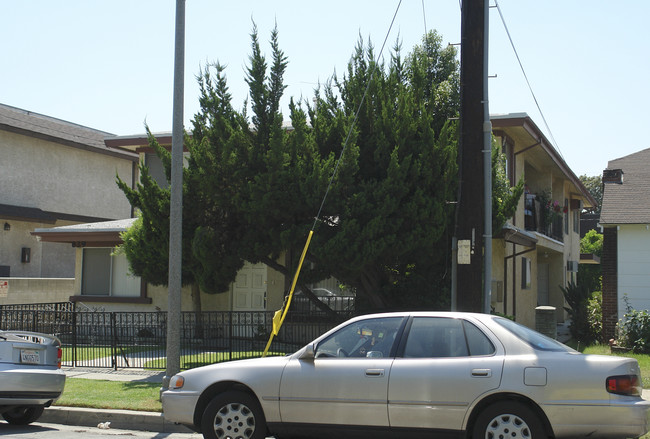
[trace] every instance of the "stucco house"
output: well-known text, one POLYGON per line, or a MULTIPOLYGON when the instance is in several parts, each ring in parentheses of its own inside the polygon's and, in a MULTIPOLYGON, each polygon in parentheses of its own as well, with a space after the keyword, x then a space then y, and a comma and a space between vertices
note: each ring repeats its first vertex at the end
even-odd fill
MULTIPOLYGON (((111 134, 51 117, 0 104, 0 217, 0 277, 3 281, 4 291, 8 288, 15 293, 20 291, 24 299, 28 292, 25 288, 29 281, 32 291, 40 288, 38 279, 46 279, 42 284, 52 290, 63 287, 50 279, 74 278, 76 250, 70 245, 64 246, 41 241, 29 233, 38 227, 54 227, 131 217, 131 207, 115 184, 115 174, 119 175, 126 181, 134 181, 138 156, 131 151, 109 149, 103 141, 111 134)), ((71 285, 69 281, 61 285, 71 285)))
POLYGON ((526 113, 517 113, 491 116, 493 132, 506 158, 506 172, 513 186, 523 177, 526 189, 514 216, 498 235, 493 237, 492 306, 495 311, 515 317, 517 321, 530 327, 535 327, 535 309, 539 306, 551 306, 556 308, 557 322, 564 322, 566 318, 564 297, 561 288, 577 280, 577 272, 580 261, 580 216, 582 211, 595 206, 595 200, 537 126, 526 113))
MULTIPOLYGON (((130 274, 126 256, 115 252, 115 247, 122 243, 120 234, 131 226, 135 218, 51 228, 38 228, 33 232, 44 242, 73 244, 76 248, 76 268, 74 284, 74 294, 58 298, 63 301, 71 300, 91 309, 102 309, 108 311, 134 311, 167 310, 168 291, 166 287, 151 285, 130 274)), ((225 294, 201 294, 203 310, 256 311, 272 310, 280 307, 284 296, 285 286, 284 276, 262 264, 246 264, 238 274, 236 280, 225 294)), ((192 311, 191 289, 185 286, 182 290, 182 303, 183 311, 192 311)))
POLYGON ((650 310, 650 148, 610 161, 602 176, 603 186, 603 197, 600 224, 603 233, 602 270, 603 296, 603 334, 606 339, 614 337, 616 324, 624 315, 628 304, 633 308, 639 310, 650 310))
MULTIPOLYGON (((109 311, 130 311, 167 310, 168 294, 166 287, 150 285, 129 274, 128 262, 123 254, 116 254, 114 248, 122 243, 120 234, 132 224, 134 217, 120 220, 55 227, 36 228, 32 233, 43 242, 71 245, 76 248, 76 259, 73 294, 57 299, 76 302, 92 309, 103 309, 109 311)), ((247 264, 237 274, 236 280, 224 294, 212 294, 200 293, 203 310, 256 311, 276 310, 281 306, 287 289, 285 276, 263 264, 247 264)), ((136 155, 148 166, 151 176, 162 185, 167 185, 161 161, 149 145, 146 135, 130 136, 111 136, 104 139, 106 149, 114 151, 126 151, 136 155)), ((191 287, 183 287, 182 292, 182 306, 184 311, 190 311, 192 306, 191 287)), ((171 144, 171 133, 156 134, 157 141, 168 148, 171 144)))
MULTIPOLYGON (((581 211, 595 205, 593 198, 528 115, 519 113, 492 116, 493 131, 507 159, 507 173, 513 185, 523 177, 528 188, 514 217, 493 240, 492 306, 496 312, 514 316, 516 320, 531 327, 535 326, 535 308, 540 305, 554 305, 558 322, 565 321, 564 299, 560 288, 575 280, 579 260, 579 228, 581 211)), ((43 242, 72 244, 76 250, 74 290, 71 300, 112 310, 130 309, 166 309, 167 289, 144 284, 138 279, 129 276, 125 256, 113 253, 113 247, 121 242, 119 233, 127 228, 133 219, 97 223, 35 228, 34 234, 43 242)), ((265 266, 248 264, 240 273, 228 294, 202 295, 204 309, 264 311, 279 309, 288 285, 284 276, 265 266)), ((152 175, 160 181, 165 180, 161 164, 144 135, 106 137, 103 144, 107 150, 135 153, 149 168, 152 175)), ((171 134, 161 134, 156 136, 161 145, 170 145, 171 134)), ((190 309, 189 289, 184 289, 183 309, 190 309)), ((335 283, 327 287, 335 291, 335 283)))

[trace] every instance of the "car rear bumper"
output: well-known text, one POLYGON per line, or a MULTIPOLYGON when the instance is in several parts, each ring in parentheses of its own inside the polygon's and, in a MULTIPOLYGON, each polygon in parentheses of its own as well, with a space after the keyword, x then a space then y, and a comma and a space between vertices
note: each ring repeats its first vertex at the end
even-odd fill
POLYGON ((547 414, 556 438, 573 437, 585 437, 596 438, 600 437, 617 438, 633 438, 641 436, 647 433, 650 427, 650 401, 637 398, 629 398, 622 400, 614 400, 608 403, 598 404, 551 404, 543 407, 547 414))
POLYGON ((52 402, 59 398, 64 389, 66 376, 64 372, 57 368, 52 367, 32 366, 34 367, 4 368, 0 373, 0 405, 4 406, 11 405, 44 405, 52 402))

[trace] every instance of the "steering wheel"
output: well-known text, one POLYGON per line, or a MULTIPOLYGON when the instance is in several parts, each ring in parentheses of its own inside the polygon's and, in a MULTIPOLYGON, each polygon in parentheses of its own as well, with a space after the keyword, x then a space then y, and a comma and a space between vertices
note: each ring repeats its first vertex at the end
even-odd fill
POLYGON ((344 349, 340 348, 337 351, 337 357, 348 357, 349 355, 344 349))

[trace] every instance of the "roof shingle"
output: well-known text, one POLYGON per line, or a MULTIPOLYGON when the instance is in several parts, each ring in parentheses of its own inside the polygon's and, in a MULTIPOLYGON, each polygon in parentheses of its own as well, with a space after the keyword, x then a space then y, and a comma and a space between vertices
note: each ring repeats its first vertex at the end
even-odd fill
POLYGON ((604 183, 603 197, 600 224, 650 224, 650 148, 649 148, 630 155, 610 161, 607 169, 623 169, 623 183, 604 183))

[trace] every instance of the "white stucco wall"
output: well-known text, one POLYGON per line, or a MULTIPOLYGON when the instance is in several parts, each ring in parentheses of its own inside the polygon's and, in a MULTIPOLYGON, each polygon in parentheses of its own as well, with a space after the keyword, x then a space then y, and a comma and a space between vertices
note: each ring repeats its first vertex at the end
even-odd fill
MULTIPOLYGON (((54 226, 49 224, 19 221, 0 217, 0 265, 10 266, 10 277, 74 278, 75 249, 69 244, 42 242, 30 233, 35 229, 41 227, 46 228, 54 226), (21 248, 30 248, 30 263, 21 262, 21 248), (4 223, 9 224, 9 230, 4 230, 4 223)), ((70 222, 59 222, 55 225, 66 225, 70 222)))
POLYGON ((116 172, 126 182, 131 182, 132 165, 130 161, 112 156, 91 152, 5 131, 0 131, 0 203, 26 207, 34 207, 53 212, 113 219, 126 218, 130 216, 131 209, 130 205, 115 183, 116 172))
POLYGON ((51 279, 35 278, 22 278, 12 277, 10 278, 0 278, 0 281, 4 281, 8 282, 8 289, 6 297, 0 297, 0 304, 4 305, 15 304, 48 303, 61 302, 67 302, 73 294, 74 288, 74 278, 51 279))
POLYGON ((628 300, 630 305, 636 310, 650 310, 650 228, 645 225, 624 225, 619 227, 618 236, 618 306, 619 320, 626 312, 625 296, 628 300))

